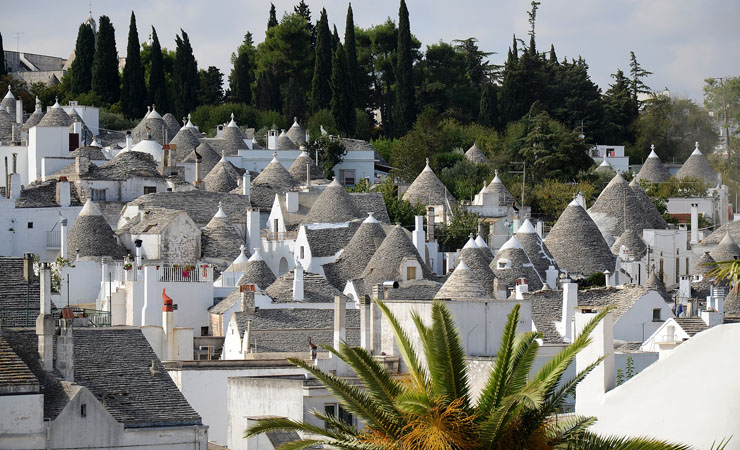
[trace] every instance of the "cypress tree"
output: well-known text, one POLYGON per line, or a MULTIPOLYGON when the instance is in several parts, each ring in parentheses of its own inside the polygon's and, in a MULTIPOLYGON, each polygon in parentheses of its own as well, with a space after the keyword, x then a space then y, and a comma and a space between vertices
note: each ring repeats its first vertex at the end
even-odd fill
POLYGON ((311 110, 315 112, 321 109, 328 109, 331 99, 331 92, 330 81, 332 70, 332 37, 329 28, 326 10, 322 9, 321 16, 318 24, 317 31, 315 51, 315 62, 312 82, 311 103, 311 110))
POLYGON ((549 62, 554 64, 558 64, 557 56, 553 44, 551 44, 551 48, 549 54, 549 62))
POLYGON ((412 45, 408 11, 405 0, 401 0, 399 11, 399 21, 397 51, 396 80, 396 101, 394 119, 395 124, 393 132, 395 136, 402 136, 411 129, 416 117, 415 95, 413 81, 413 76, 412 45))
POLYGON ((338 128, 345 136, 349 136, 354 132, 355 124, 355 116, 349 89, 349 79, 344 50, 342 44, 338 43, 336 52, 334 54, 332 64, 331 85, 332 95, 330 104, 332 115, 338 128))
POLYGON ((197 65, 187 33, 181 29, 181 36, 176 34, 176 58, 174 74, 175 88, 175 109, 178 117, 183 117, 196 108, 198 104, 198 94, 200 82, 197 65))
POLYGON ((115 30, 109 18, 105 15, 100 17, 92 69, 92 90, 98 94, 104 102, 111 104, 116 103, 120 98, 120 77, 118 69, 118 57, 115 40, 115 30))
POLYGON ((333 27, 332 40, 332 55, 336 52, 337 46, 340 41, 338 34, 338 32, 335 23, 333 27))
POLYGON ((7 69, 4 56, 4 50, 2 38, 2 34, 0 34, 0 76, 8 75, 7 74, 7 69))
POLYGON ((145 82, 144 69, 141 61, 138 34, 134 12, 132 11, 131 16, 128 40, 126 64, 123 71, 121 106, 124 115, 130 119, 142 117, 146 106, 146 100, 147 96, 145 82))
POLYGON ((276 10, 274 4, 271 3, 271 5, 269 13, 269 17, 267 25, 267 29, 269 29, 279 24, 276 15, 276 10))
POLYGON ((350 3, 347 13, 344 40, 344 48, 347 62, 348 80, 349 90, 351 94, 351 102, 353 108, 360 107, 358 93, 360 82, 360 69, 357 57, 355 31, 352 8, 350 3))
POLYGON ((280 111, 281 107, 280 89, 271 70, 265 70, 258 76, 256 88, 256 105, 258 109, 280 111))
POLYGON ((479 123, 484 126, 499 128, 497 91, 496 86, 490 83, 487 83, 482 87, 481 94, 479 114, 479 123))
POLYGON ((287 121, 291 120, 295 117, 300 120, 305 117, 306 111, 305 93, 301 87, 299 82, 292 76, 288 81, 286 91, 286 97, 284 103, 283 112, 287 121))
POLYGON ((242 103, 251 104, 252 98, 252 93, 251 89, 252 81, 252 71, 248 53, 244 51, 239 53, 234 63, 233 70, 229 77, 229 84, 232 98, 237 102, 242 103))
POLYGON ((172 111, 167 88, 162 51, 155 27, 152 28, 151 65, 149 78, 148 95, 148 103, 157 105, 160 111, 172 111))
MULTIPOLYGON (((75 49, 75 58, 72 63, 70 70, 70 89, 72 94, 76 95, 87 92, 91 89, 92 75, 92 68, 95 51, 95 36, 91 27, 89 24, 81 24, 78 31, 77 39, 75 49)), ((2 68, 5 68, 3 63, 2 68)))

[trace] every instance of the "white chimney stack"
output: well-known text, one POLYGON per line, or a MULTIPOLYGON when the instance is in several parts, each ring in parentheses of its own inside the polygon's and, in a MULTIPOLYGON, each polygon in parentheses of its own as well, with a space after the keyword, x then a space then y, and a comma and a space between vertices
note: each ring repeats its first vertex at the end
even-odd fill
POLYGON ((247 235, 248 245, 250 249, 261 249, 260 219, 260 212, 259 208, 249 208, 247 211, 247 235))
POLYGON ((575 309, 578 305, 578 285, 570 280, 565 278, 562 283, 563 298, 560 328, 561 334, 565 342, 572 342, 572 332, 572 320, 575 314, 575 309))
POLYGON ((249 197, 251 194, 251 178, 250 173, 247 169, 242 177, 242 195, 249 197))
MULTIPOLYGON (((576 387, 576 414, 587 416, 596 415, 600 410, 604 394, 616 386, 616 375, 614 349, 613 324, 613 316, 610 312, 595 328, 591 334, 591 343, 576 356, 576 372, 581 372, 600 358, 604 357, 603 361, 586 376, 576 387)), ((597 313, 596 307, 580 308, 575 315, 575 327, 578 335, 584 327, 597 313)))
POLYGON ((68 249, 67 236, 68 232, 67 219, 63 217, 60 217, 60 235, 61 233, 60 242, 60 254, 63 259, 68 259, 68 249))
POLYGON ((161 359, 164 360, 172 360, 176 359, 174 331, 174 317, 173 319, 174 306, 173 299, 168 296, 164 288, 163 287, 162 294, 163 305, 162 312, 162 325, 164 333, 164 346, 161 359))
POLYGON ((523 300, 523 294, 528 292, 528 283, 526 278, 521 277, 516 279, 515 294, 515 298, 518 300, 523 300))
POLYGON ((415 227, 412 233, 412 239, 413 243, 419 254, 422 259, 425 259, 425 234, 423 226, 424 216, 419 215, 414 217, 415 221, 415 227))
POLYGON ((333 345, 335 349, 338 349, 341 342, 346 340, 346 304, 345 297, 338 295, 334 297, 334 332, 333 345))
POLYGON ((126 148, 125 146, 126 151, 131 151, 131 150, 133 146, 133 141, 132 136, 130 131, 129 130, 126 134, 126 148))
POLYGON ((296 260, 296 264, 294 272, 293 289, 293 300, 300 301, 304 301, 304 277, 303 268, 300 262, 296 260))
POLYGON ((699 243, 698 236, 699 229, 698 220, 698 203, 691 203, 691 214, 690 218, 691 222, 691 235, 690 244, 694 245, 699 243))

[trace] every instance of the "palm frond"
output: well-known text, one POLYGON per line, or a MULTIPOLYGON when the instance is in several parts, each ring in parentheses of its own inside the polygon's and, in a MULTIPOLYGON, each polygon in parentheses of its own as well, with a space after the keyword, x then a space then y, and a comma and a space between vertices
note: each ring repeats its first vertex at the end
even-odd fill
POLYGON ((427 382, 425 373, 420 363, 415 350, 406 332, 401 326, 395 316, 382 301, 378 300, 376 303, 389 322, 394 333, 401 355, 409 369, 410 375, 419 386, 426 386, 427 382))
POLYGON ((322 421, 331 429, 336 430, 342 434, 346 436, 355 436, 359 434, 359 431, 352 425, 339 418, 332 414, 326 414, 314 409, 310 411, 313 416, 322 421))
POLYGON ((733 289, 736 293, 740 284, 740 260, 729 260, 727 261, 720 261, 708 264, 708 265, 714 267, 704 276, 719 281, 728 281, 731 285, 733 289))
POLYGON ((594 424, 596 422, 596 418, 592 417, 576 415, 559 420, 557 423, 552 425, 548 431, 551 444, 557 444, 561 442, 568 442, 572 440, 577 439, 586 432, 587 428, 594 424))
POLYGON ((432 352, 426 354, 430 377, 436 394, 446 398, 448 403, 461 398, 461 407, 466 410, 469 405, 469 384, 465 359, 465 354, 460 337, 449 309, 439 302, 434 302, 432 306, 433 332, 428 340, 431 345, 432 352))
POLYGON ((301 422, 286 418, 280 417, 271 417, 259 420, 257 424, 247 429, 244 433, 244 438, 249 438, 264 433, 272 431, 292 431, 301 432, 324 437, 328 439, 337 440, 341 440, 347 437, 344 433, 341 433, 305 422, 301 422))
POLYGON ((537 413, 543 418, 555 413, 570 392, 573 392, 578 384, 593 370, 602 362, 605 357, 601 357, 580 372, 574 377, 564 383, 547 395, 542 407, 537 413))
POLYGON ((301 439, 294 441, 285 443, 280 445, 276 450, 301 450, 314 448, 318 445, 324 443, 325 441, 313 439, 301 439))
POLYGON ((563 447, 572 450, 601 450, 605 449, 616 450, 689 450, 693 447, 683 444, 679 444, 648 438, 634 438, 610 436, 602 436, 592 433, 586 432, 569 442, 563 447))
POLYGON ((517 335, 514 344, 511 361, 511 371, 504 394, 509 395, 519 391, 527 384, 532 365, 537 355, 539 349, 539 345, 537 341, 538 333, 534 332, 528 332, 517 335))
POLYGON ((396 407, 401 411, 407 414, 418 415, 422 415, 429 411, 432 406, 432 401, 428 396, 427 392, 418 390, 409 390, 399 394, 396 398, 396 407))

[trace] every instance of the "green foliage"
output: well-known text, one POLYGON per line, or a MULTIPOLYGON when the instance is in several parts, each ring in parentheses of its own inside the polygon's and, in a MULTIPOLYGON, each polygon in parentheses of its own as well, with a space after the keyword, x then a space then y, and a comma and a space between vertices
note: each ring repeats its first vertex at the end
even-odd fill
POLYGON ((650 89, 642 80, 652 74, 652 73, 643 68, 638 62, 634 51, 630 51, 630 68, 631 84, 630 88, 632 93, 634 103, 638 105, 638 94, 643 93, 650 93, 650 89))
MULTIPOLYGON (((99 124, 101 128, 112 130, 130 130, 136 126, 136 121, 125 118, 122 113, 115 113, 105 109, 101 109, 99 112, 99 124)), ((89 102, 84 104, 90 104, 89 102)))
POLYGON ((409 228, 413 226, 415 216, 425 214, 425 206, 420 204, 414 205, 400 197, 391 177, 387 177, 380 184, 376 185, 376 191, 382 193, 384 201, 391 223, 399 223, 403 226, 409 228))
POLYGON ((392 155, 394 151, 395 146, 399 145, 399 140, 395 139, 390 139, 382 136, 370 142, 378 152, 385 161, 391 161, 392 155))
POLYGON ((200 88, 200 80, 198 72, 197 63, 193 54, 193 50, 187 34, 184 30, 180 29, 180 35, 176 35, 176 60, 174 70, 174 91, 175 93, 174 102, 176 117, 184 117, 198 106, 198 92, 200 88))
POLYGON ((396 84, 395 89, 396 101, 393 108, 393 117, 394 123, 393 132, 396 137, 402 136, 410 130, 416 119, 416 106, 413 76, 412 40, 410 31, 409 14, 405 0, 401 0, 399 10, 399 22, 397 42, 397 61, 395 69, 396 84))
POLYGON ((481 189, 484 181, 490 181, 493 177, 493 168, 488 165, 475 164, 467 160, 459 154, 446 154, 456 156, 456 162, 450 167, 443 168, 439 173, 440 180, 445 184, 452 195, 459 200, 471 200, 481 189))
POLYGON ((581 282, 580 286, 581 288, 602 287, 606 285, 606 281, 605 274, 601 272, 597 272, 592 274, 587 278, 581 282))
POLYGON ((438 239, 442 251, 455 251, 463 247, 471 234, 477 233, 477 229, 479 216, 477 214, 469 212, 465 209, 458 206, 452 212, 452 220, 448 223, 443 223, 438 229, 438 239))
POLYGON ((370 115, 366 112, 360 109, 355 108, 355 126, 354 133, 350 136, 356 139, 360 139, 368 141, 370 140, 373 134, 374 128, 370 115))
POLYGON ((613 75, 614 81, 604 95, 605 129, 602 134, 606 142, 621 145, 629 145, 635 141, 635 134, 634 125, 638 115, 638 108, 632 97, 630 85, 630 81, 620 69, 613 75))
POLYGON ((143 117, 146 107, 147 94, 146 90, 144 69, 142 63, 140 55, 140 48, 135 16, 132 10, 128 38, 126 63, 123 72, 121 96, 121 107, 125 116, 132 119, 143 117))
POLYGON ((258 130, 263 127, 270 127, 274 124, 278 129, 285 128, 286 122, 278 112, 259 110, 249 105, 241 103, 226 103, 217 105, 199 105, 191 114, 192 120, 199 125, 199 128, 203 131, 214 135, 217 125, 229 122, 231 113, 233 112, 235 121, 242 126, 251 126, 258 130))
MULTIPOLYGON (((0 76, 0 92, 7 92, 9 85, 15 97, 23 100, 25 112, 32 112, 35 107, 35 100, 29 91, 29 87, 25 81, 16 78, 11 75, 7 75, 3 76, 0 76)), ((54 97, 52 96, 47 104, 50 105, 54 103, 54 97)), ((51 89, 50 92, 55 92, 55 89, 51 89)))
POLYGON ((271 70, 267 70, 260 73, 257 81, 255 98, 256 106, 261 109, 280 111, 282 110, 282 101, 280 91, 280 87, 271 70))
POLYGON ((200 69, 199 74, 199 79, 198 102, 201 105, 216 105, 222 103, 224 99, 223 82, 223 75, 217 67, 213 66, 209 66, 207 70, 200 69))
POLYGON ((350 137, 355 130, 356 118, 352 104, 348 72, 344 50, 342 44, 339 43, 332 59, 332 68, 330 84, 331 90, 331 99, 330 103, 332 115, 340 131, 343 136, 350 137))
POLYGON ((299 82, 295 78, 291 77, 288 81, 283 102, 283 111, 286 121, 290 121, 294 118, 301 120, 305 117, 307 111, 306 98, 305 92, 299 82))
POLYGON ((481 95, 479 109, 478 123, 483 126, 498 128, 500 127, 500 120, 498 108, 498 98, 497 89, 495 85, 486 82, 481 89, 481 95))
POLYGON ((311 110, 315 112, 321 109, 325 109, 329 107, 332 96, 332 89, 330 85, 330 81, 332 77, 333 52, 330 32, 326 10, 322 9, 321 16, 317 26, 314 67, 311 92, 311 110))
POLYGON ((236 54, 232 54, 232 61, 233 67, 229 77, 229 86, 231 93, 231 101, 248 104, 252 104, 252 86, 254 82, 254 74, 253 61, 256 54, 256 50, 253 45, 251 33, 247 32, 244 41, 238 50, 236 54))
POLYGON ((90 91, 92 83, 92 69, 95 50, 95 36, 90 25, 86 24, 81 24, 79 28, 75 48, 75 58, 72 63, 70 70, 70 90, 73 95, 76 95, 90 91))
POLYGON ((277 26, 278 25, 278 21, 276 15, 276 11, 275 7, 273 3, 272 2, 270 8, 269 13, 269 17, 267 25, 268 30, 273 27, 277 26))
POLYGON ((360 85, 361 79, 360 68, 357 56, 357 49, 355 33, 355 28, 351 4, 349 4, 346 17, 344 43, 348 76, 348 84, 352 109, 364 106, 360 101, 358 94, 358 90, 360 85))
POLYGON ((347 151, 341 140, 324 136, 320 136, 310 142, 307 149, 309 154, 314 157, 318 151, 319 160, 317 163, 322 169, 327 179, 334 179, 333 170, 334 166, 342 161, 347 151))
POLYGON ((626 363, 626 379, 628 380, 632 378, 636 374, 634 365, 634 361, 632 357, 628 355, 626 363))
POLYGON ((168 74, 171 81, 175 58, 170 52, 162 51, 156 31, 152 26, 152 44, 150 48, 144 47, 148 57, 145 58, 142 53, 142 61, 146 69, 148 61, 148 103, 156 105, 160 111, 172 111, 172 105, 170 98, 166 72, 168 74))
POLYGON ((466 56, 461 50, 447 43, 441 42, 427 47, 425 58, 417 65, 417 69, 422 75, 418 93, 419 106, 422 110, 429 108, 433 110, 444 117, 452 117, 464 122, 469 122, 478 116, 479 103, 478 99, 479 88, 475 86, 468 75, 467 69, 466 56))
POLYGON ((307 126, 312 139, 316 139, 323 135, 320 132, 321 126, 331 135, 338 135, 338 129, 333 114, 327 109, 323 109, 318 111, 317 111, 309 118, 307 126))
POLYGON ((92 69, 91 89, 99 95, 103 102, 110 104, 116 103, 120 98, 120 85, 121 81, 118 69, 118 57, 115 40, 115 30, 109 18, 105 15, 100 17, 92 69))
POLYGON ((3 45, 2 34, 0 34, 0 76, 4 76, 7 75, 7 68, 4 56, 4 49, 3 45))
POLYGON ((528 195, 525 197, 528 204, 532 206, 533 210, 543 215, 546 220, 553 221, 557 219, 567 206, 575 197, 578 192, 582 192, 588 204, 595 198, 600 191, 595 188, 593 184, 584 181, 577 183, 573 183, 565 182, 554 179, 546 179, 541 182, 534 185, 528 195))

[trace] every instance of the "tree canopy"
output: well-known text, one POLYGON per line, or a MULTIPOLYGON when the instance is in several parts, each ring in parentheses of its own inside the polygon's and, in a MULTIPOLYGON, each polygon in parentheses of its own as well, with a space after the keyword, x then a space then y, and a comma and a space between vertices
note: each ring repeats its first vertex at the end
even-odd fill
POLYGON ((121 82, 118 67, 118 57, 115 40, 115 30, 109 18, 105 15, 100 17, 92 68, 91 88, 100 97, 102 101, 110 104, 115 103, 120 99, 120 84, 121 82))
POLYGON ((140 47, 134 12, 132 10, 128 38, 126 63, 123 72, 121 96, 121 108, 125 117, 132 119, 143 117, 145 110, 147 97, 144 73, 140 55, 140 47))

